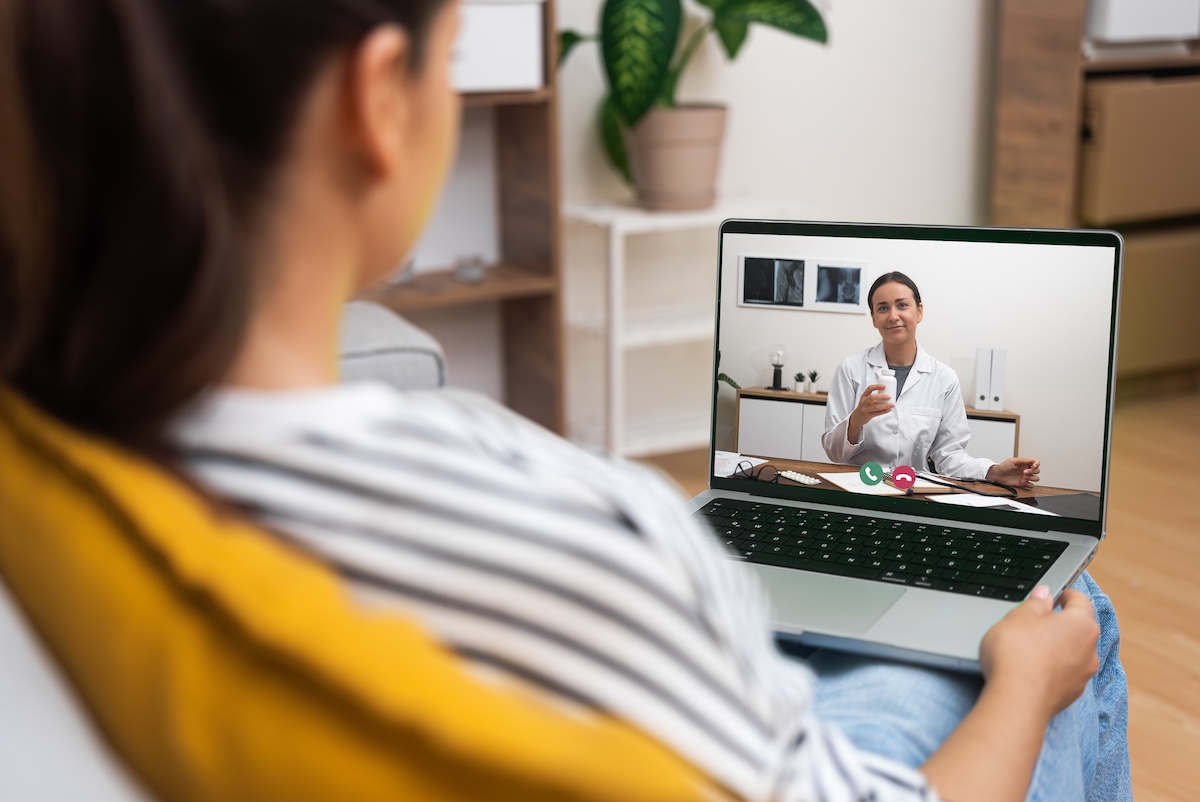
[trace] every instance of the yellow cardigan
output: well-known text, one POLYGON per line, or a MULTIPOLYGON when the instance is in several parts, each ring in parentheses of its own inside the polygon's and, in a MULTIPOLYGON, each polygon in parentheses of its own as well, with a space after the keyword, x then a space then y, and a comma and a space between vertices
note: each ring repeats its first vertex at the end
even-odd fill
POLYGON ((109 443, 71 430, 0 386, 0 573, 75 687, 94 720, 129 766, 162 800, 288 800, 680 800, 724 797, 703 775, 645 736, 612 718, 567 713, 514 690, 494 687, 467 674, 464 664, 414 622, 397 615, 364 611, 348 599, 335 575, 313 560, 241 520, 222 519, 182 483, 109 443))

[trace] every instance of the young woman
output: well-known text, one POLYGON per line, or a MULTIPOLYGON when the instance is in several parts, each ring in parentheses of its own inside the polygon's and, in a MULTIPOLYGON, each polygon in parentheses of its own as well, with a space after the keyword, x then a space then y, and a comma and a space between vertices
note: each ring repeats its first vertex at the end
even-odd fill
POLYGON ((483 399, 451 392, 402 394, 376 384, 337 385, 335 356, 342 303, 404 261, 426 221, 454 150, 459 108, 449 77, 458 10, 455 0, 72 0, 10 0, 0 5, 0 174, 4 175, 0 275, 0 378, 49 413, 185 473, 277 534, 327 560, 362 604, 387 606, 417 617, 490 681, 521 683, 550 699, 625 719, 694 763, 730 793, 742 799, 933 799, 1015 800, 1032 786, 1039 799, 1069 799, 1073 789, 1128 787, 1123 728, 1101 738, 1102 720, 1119 720, 1124 698, 1111 609, 1094 585, 1065 592, 1058 614, 1039 591, 990 632, 981 652, 986 680, 830 657, 829 678, 821 681, 776 651, 757 590, 688 517, 667 484, 642 469, 597 459, 483 399), (856 713, 895 711, 867 746, 910 765, 857 748, 813 712, 823 687, 853 733, 856 713))
POLYGON ((890 469, 903 464, 925 471, 929 460, 937 473, 964 479, 983 479, 1012 486, 1027 486, 1039 480, 1040 461, 1029 458, 1010 458, 999 463, 985 458, 973 458, 966 452, 970 435, 957 373, 917 346, 917 326, 923 319, 923 306, 919 290, 911 278, 900 272, 889 272, 876 279, 867 295, 873 325, 882 336, 879 345, 845 358, 834 374, 826 410, 826 430, 821 443, 832 462, 862 465, 873 460, 890 469), (878 379, 883 368, 893 369, 897 382, 896 399, 889 396, 878 379))

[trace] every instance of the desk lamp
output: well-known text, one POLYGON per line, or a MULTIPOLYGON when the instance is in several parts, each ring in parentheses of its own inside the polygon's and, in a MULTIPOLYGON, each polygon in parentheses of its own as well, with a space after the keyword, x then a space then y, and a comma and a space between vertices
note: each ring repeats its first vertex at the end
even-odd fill
POLYGON ((769 361, 773 368, 773 378, 772 385, 767 389, 778 390, 785 390, 789 388, 782 386, 782 368, 786 360, 786 352, 782 345, 776 344, 769 349, 768 356, 769 361))

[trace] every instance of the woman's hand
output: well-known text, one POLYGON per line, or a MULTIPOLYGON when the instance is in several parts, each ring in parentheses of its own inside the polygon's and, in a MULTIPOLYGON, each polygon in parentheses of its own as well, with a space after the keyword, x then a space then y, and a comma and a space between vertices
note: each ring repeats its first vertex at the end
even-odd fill
POLYGON ((989 467, 985 478, 990 481, 1005 485, 1016 487, 1028 487, 1040 480, 1040 460, 1028 458, 1011 458, 989 467))
POLYGON ((1099 666, 1096 651, 1099 629, 1090 600, 1083 594, 1072 589, 1064 590, 1060 601, 1062 610, 1055 614, 1048 588, 1039 585, 1024 603, 1013 610, 986 634, 981 645, 981 667, 987 681, 1027 695, 1032 703, 1039 705, 1047 720, 1077 699, 1099 666))
POLYGON ((883 415, 892 410, 894 406, 889 395, 878 392, 885 389, 885 385, 878 383, 867 386, 861 396, 858 404, 848 418, 847 440, 854 445, 861 441, 862 427, 873 418, 883 415))
POLYGON ((987 633, 981 646, 981 666, 987 682, 974 708, 921 769, 945 799, 978 801, 1024 800, 1049 720, 1080 696, 1099 665, 1095 647, 1100 633, 1089 598, 1071 589, 1063 592, 1061 612, 1055 613, 1048 589, 1039 585, 1025 602, 1013 610, 987 633))

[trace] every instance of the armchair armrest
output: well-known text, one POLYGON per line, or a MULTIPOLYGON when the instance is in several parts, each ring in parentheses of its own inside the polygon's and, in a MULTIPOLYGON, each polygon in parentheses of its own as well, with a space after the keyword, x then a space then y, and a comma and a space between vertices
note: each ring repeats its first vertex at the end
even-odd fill
POLYGON ((444 354, 440 344, 429 334, 383 306, 372 302, 356 301, 346 305, 343 321, 340 360, 341 373, 344 381, 371 379, 384 381, 402 390, 442 387, 445 382, 444 354))

